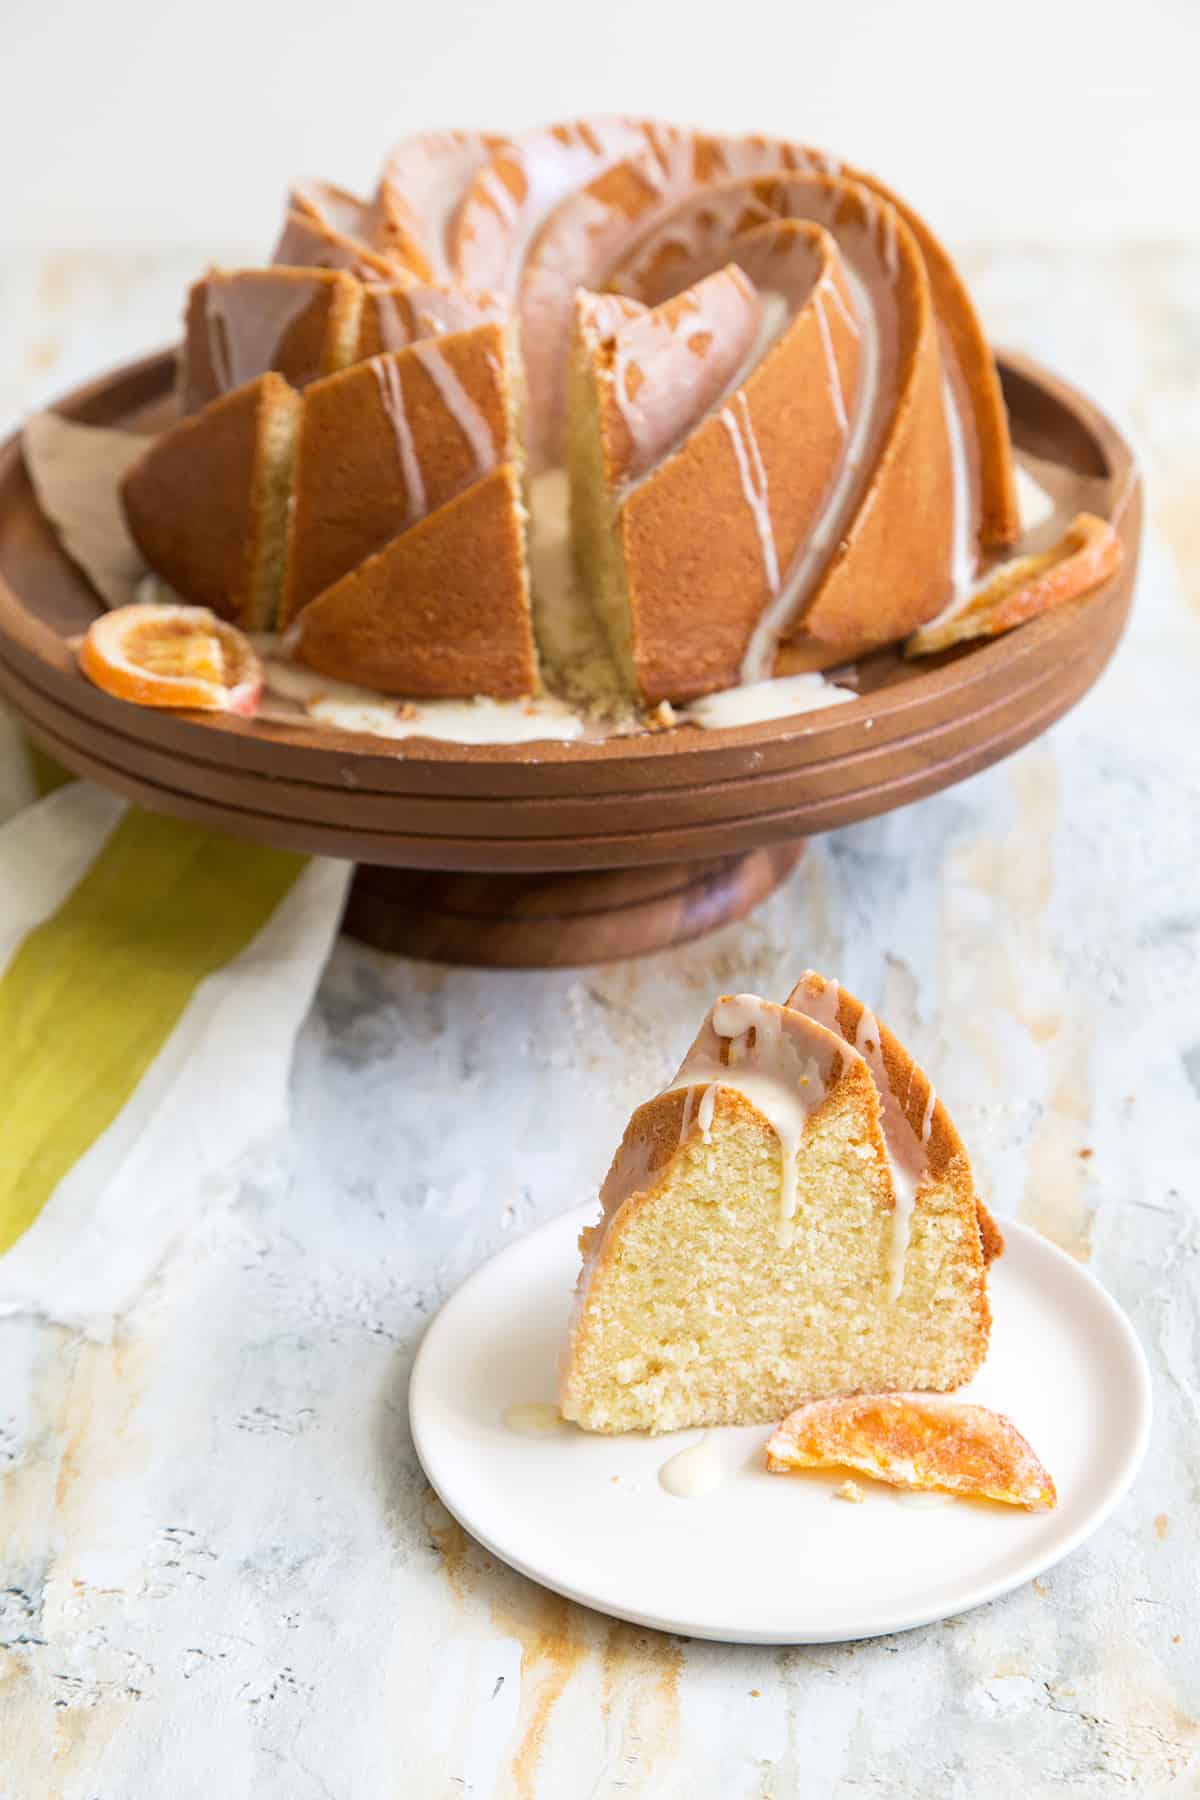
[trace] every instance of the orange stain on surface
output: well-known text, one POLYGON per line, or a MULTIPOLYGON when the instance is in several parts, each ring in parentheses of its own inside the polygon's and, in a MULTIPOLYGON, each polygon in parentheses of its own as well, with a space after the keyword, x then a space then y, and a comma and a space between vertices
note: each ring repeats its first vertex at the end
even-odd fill
POLYGON ((516 1744, 509 1767, 512 1794, 519 1800, 535 1800, 539 1771, 553 1714, 575 1672, 588 1653, 580 1627, 586 1616, 566 1600, 539 1588, 521 1577, 511 1576, 509 1590, 492 1604, 493 1622, 521 1646, 520 1707, 515 1730, 516 1744))
POLYGON ((456 1599, 462 1600, 464 1596, 466 1561, 471 1542, 461 1525, 446 1510, 430 1489, 426 1497, 426 1523, 431 1541, 441 1557, 448 1583, 456 1599))
POLYGON ((677 1755, 680 1741, 679 1686, 684 1667, 684 1651, 677 1641, 653 1631, 615 1621, 609 1626, 602 1654, 602 1710, 607 1726, 620 1732, 620 1749, 610 1749, 610 1758, 648 1784, 647 1791, 653 1792, 652 1776, 666 1768, 677 1755))

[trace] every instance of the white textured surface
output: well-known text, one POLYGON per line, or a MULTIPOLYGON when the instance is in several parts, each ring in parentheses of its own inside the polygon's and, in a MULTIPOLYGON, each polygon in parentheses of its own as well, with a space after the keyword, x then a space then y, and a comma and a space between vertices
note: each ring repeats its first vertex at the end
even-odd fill
MULTIPOLYGON (((528 976, 441 970, 339 945, 299 1046, 291 1127, 229 1209, 209 1214, 110 1347, 21 1319, 0 1322, 0 1794, 81 1800, 426 1796, 675 1797, 1111 1795, 1196 1792, 1200 1671, 1195 1513, 1200 1417, 1197 1172, 1200 1162, 1200 766, 1195 719, 1200 680, 1200 253, 1075 257, 1033 250, 974 260, 969 269, 995 335, 1054 361, 1133 425, 1150 464, 1159 522, 1129 640, 1099 688, 1050 735, 1005 764, 911 810, 815 841, 790 884, 747 923, 672 954, 592 971, 528 976), (1155 1369, 1157 1416, 1149 1463, 1127 1503, 1087 1547, 1046 1578, 977 1613, 894 1640, 802 1652, 670 1641, 568 1606, 493 1564, 428 1500, 405 1429, 405 1379, 424 1321, 465 1273, 527 1225, 591 1195, 632 1105, 669 1073, 717 989, 783 993, 806 963, 841 975, 926 1061, 971 1149, 984 1197, 1082 1255, 1132 1315, 1155 1369)), ((8 415, 167 333, 192 258, 78 256, 6 264, 0 277, 0 412, 8 415)))
POLYGON ((856 0, 850 5, 796 5, 793 0, 694 1, 689 7, 619 0, 588 10, 556 0, 442 0, 439 5, 383 7, 375 0, 235 0, 107 0, 100 6, 5 0, 0 166, 13 172, 4 192, 4 233, 24 243, 206 242, 227 231, 252 237, 275 229, 285 184, 296 174, 322 174, 361 190, 373 180, 388 143, 415 129, 473 124, 509 130, 589 113, 634 112, 733 130, 770 131, 825 146, 846 160, 880 168, 934 225, 951 236, 1007 241, 1033 234, 1105 243, 1124 233, 1180 238, 1195 229, 1194 171, 1200 162, 1200 122, 1195 85, 1200 58, 1200 10, 1192 0, 1068 0, 1010 0, 990 11, 956 0, 856 0))

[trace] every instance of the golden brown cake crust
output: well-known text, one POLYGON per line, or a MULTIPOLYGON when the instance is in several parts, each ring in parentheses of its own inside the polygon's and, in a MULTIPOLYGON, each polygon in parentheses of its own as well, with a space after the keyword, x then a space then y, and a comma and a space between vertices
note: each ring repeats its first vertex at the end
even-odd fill
POLYGON ((538 684, 524 560, 518 480, 514 466, 507 463, 404 532, 308 605, 301 616, 298 658, 322 674, 403 696, 520 698, 535 693, 538 684))
POLYGON ((122 500, 130 531, 148 563, 185 599, 210 607, 219 617, 256 628, 256 579, 269 510, 267 437, 276 421, 287 421, 299 405, 298 398, 282 376, 270 373, 219 399, 159 436, 122 482, 122 500))
MULTIPOLYGON (((1003 1236, 977 1195, 967 1153, 960 1137, 926 1073, 888 1028, 869 1013, 863 1003, 838 983, 831 983, 813 971, 805 972, 786 1002, 830 1023, 850 1045, 857 1045, 864 1031, 878 1040, 891 1091, 899 1102, 910 1129, 924 1142, 932 1175, 950 1180, 960 1205, 973 1210, 978 1221, 982 1262, 986 1266, 1004 1250, 1003 1236), (828 1002, 836 992, 836 1010, 828 1002)), ((984 1294, 984 1326, 991 1326, 984 1294)))
POLYGON ((505 338, 502 326, 489 323, 361 363, 305 391, 296 465, 287 575, 280 621, 285 625, 319 594, 350 573, 361 561, 514 455, 505 338))
POLYGON ((413 281, 398 281, 366 285, 355 359, 360 362, 403 348, 420 339, 467 330, 484 323, 503 323, 509 314, 507 304, 501 296, 452 288, 442 284, 413 281))
MULTIPOLYGON (((631 492, 621 508, 619 525, 633 627, 634 661, 644 701, 687 700, 737 683, 752 630, 770 599, 761 526, 747 500, 746 485, 755 481, 755 458, 763 469, 775 558, 782 571, 803 544, 825 496, 842 446, 842 434, 830 395, 823 334, 828 333, 843 389, 852 396, 858 380, 858 345, 839 310, 803 306, 768 356, 743 382, 741 396, 704 421, 681 449, 631 492)), ((825 239, 813 249, 819 279, 838 283, 836 248, 825 239)))
POLYGON ((185 335, 180 358, 180 407, 185 414, 198 410, 212 399, 272 369, 298 388, 336 371, 351 360, 362 299, 361 285, 344 270, 279 268, 211 271, 189 290, 185 319, 185 335))
MULTIPOLYGON (((825 268, 813 269, 810 295, 784 335, 730 400, 620 503, 618 522, 635 683, 646 702, 682 699, 795 669, 831 666, 901 637, 944 607, 954 581, 955 485, 940 339, 931 281, 915 237, 896 213, 883 220, 876 196, 824 174, 809 173, 739 179, 701 192, 654 228, 613 276, 619 290, 652 305, 730 257, 750 269, 774 235, 805 228, 828 245, 825 268), (856 319, 843 275, 851 266, 874 320, 869 377, 865 319, 856 319), (717 460, 705 440, 724 429, 730 440, 717 460), (864 434, 851 444, 851 419, 864 434)), ((968 479, 959 499, 968 538, 973 528, 968 479)))

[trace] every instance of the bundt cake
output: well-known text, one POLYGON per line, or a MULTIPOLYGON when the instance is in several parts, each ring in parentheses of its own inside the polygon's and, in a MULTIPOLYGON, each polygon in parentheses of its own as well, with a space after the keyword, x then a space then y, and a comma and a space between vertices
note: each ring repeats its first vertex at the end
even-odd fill
MULTIPOLYGON (((536 689, 538 625, 585 601, 599 623, 612 678, 603 685, 627 714, 839 663, 905 638, 962 604, 1010 553, 1021 531, 1006 416, 994 362, 955 268, 927 227, 878 181, 801 145, 759 136, 727 137, 614 116, 509 136, 472 132, 422 133, 394 149, 369 200, 321 180, 293 186, 271 268, 209 272, 189 293, 180 366, 181 420, 125 486, 132 528, 149 561, 181 595, 261 628, 288 629, 290 652, 319 671, 389 692, 458 696, 468 678, 493 697, 536 689), (293 390, 294 484, 285 459, 272 463, 289 521, 283 546, 271 527, 271 575, 220 588, 220 557, 195 552, 197 459, 229 412, 210 413, 270 373, 293 390), (536 541, 543 504, 569 481, 575 598, 530 592, 527 510, 536 541), (482 576, 475 594, 439 591, 454 535, 468 534, 449 556, 459 583, 482 576), (441 634, 466 629, 470 649, 441 634), (181 479, 150 482, 156 465, 181 479)), ((1104 558, 1064 556, 1036 604, 1055 603, 1096 579, 1104 558)), ((260 498, 231 492, 233 469, 221 477, 233 511, 260 530, 260 498)))
POLYGON ((669 1088, 635 1111, 602 1189, 602 1218, 581 1235, 582 1266, 559 1398, 564 1417, 599 1432, 774 1422, 806 1400, 861 1391, 950 1390, 969 1380, 985 1355, 990 1323, 984 1273, 1003 1242, 976 1196, 965 1150, 925 1074, 861 1004, 833 983, 809 974, 783 1007, 746 994, 717 1001, 669 1088))

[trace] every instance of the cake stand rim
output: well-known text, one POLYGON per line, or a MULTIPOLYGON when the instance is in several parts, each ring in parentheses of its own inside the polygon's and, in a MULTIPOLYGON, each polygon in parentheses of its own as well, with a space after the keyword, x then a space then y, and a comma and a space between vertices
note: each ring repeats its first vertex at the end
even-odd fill
MULTIPOLYGON (((791 766, 791 753, 827 744, 826 761, 846 752, 860 734, 893 722, 903 730, 908 714, 914 729, 923 709, 970 698, 971 690, 995 681, 1005 688, 1014 669, 1075 634, 1082 606, 1096 605, 1102 596, 1054 610, 1013 632, 992 640, 979 641, 952 659, 834 707, 741 726, 639 734, 596 742, 540 740, 516 745, 463 745, 418 738, 391 740, 300 724, 293 728, 211 715, 157 713, 103 696, 78 674, 68 640, 37 616, 0 569, 0 653, 33 660, 54 690, 65 684, 81 712, 103 726, 121 720, 130 739, 143 738, 203 762, 221 762, 223 749, 252 754, 256 747, 327 765, 330 785, 344 786, 346 762, 363 770, 363 787, 371 787, 368 770, 393 772, 387 791, 400 770, 453 770, 501 773, 531 771, 538 777, 567 770, 646 771, 653 787, 658 766, 678 768, 682 758, 698 780, 707 779, 703 767, 731 756, 744 766, 764 753, 782 756, 781 767, 791 766)), ((1082 425, 1105 464, 1111 489, 1125 484, 1121 527, 1127 550, 1135 561, 1140 539, 1142 484, 1135 454, 1118 427, 1090 397, 1028 355, 997 351, 1001 372, 1038 390, 1082 425)), ((105 421, 113 425, 132 418, 169 386, 174 352, 168 348, 117 366, 64 395, 50 409, 89 424, 122 391, 141 397, 105 421)), ((19 430, 0 445, 0 484, 15 474, 25 482, 19 430)), ((59 545, 58 558, 75 568, 59 545)), ((1106 586, 1121 582, 1123 569, 1106 586)))

